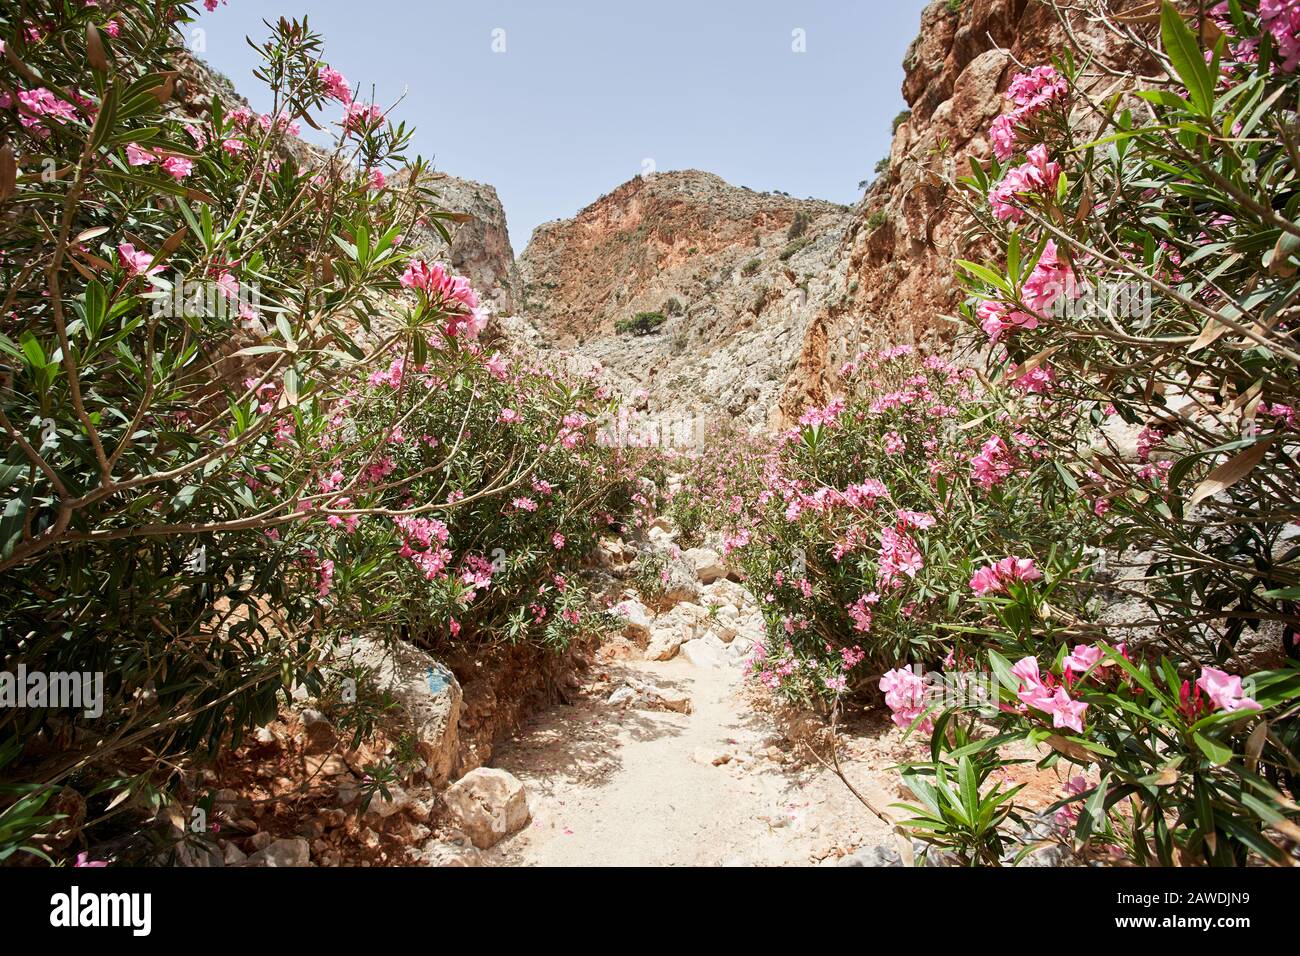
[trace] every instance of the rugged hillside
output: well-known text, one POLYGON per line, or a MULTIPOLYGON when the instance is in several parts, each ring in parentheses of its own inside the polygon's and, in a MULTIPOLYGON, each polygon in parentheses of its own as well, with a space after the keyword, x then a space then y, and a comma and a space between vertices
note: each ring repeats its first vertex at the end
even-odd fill
MULTIPOLYGON (((931 338, 948 333, 941 316, 951 313, 961 300, 952 275, 952 259, 972 254, 962 243, 966 217, 944 180, 965 174, 971 156, 986 160, 991 154, 987 127, 1004 108, 1003 93, 1020 66, 1044 63, 1064 46, 1065 32, 1053 10, 1037 0, 933 0, 922 14, 919 33, 905 54, 903 94, 910 109, 898 117, 887 170, 874 181, 855 210, 841 252, 844 296, 835 298, 807 327, 796 374, 781 402, 787 417, 808 401, 822 398, 844 360, 865 343, 931 338)), ((1082 15, 1071 14, 1071 31, 1105 58, 1107 41, 1082 15)))
POLYGON ((851 214, 844 206, 731 186, 713 174, 682 170, 634 179, 582 210, 576 217, 538 227, 517 266, 520 330, 537 347, 573 350, 579 363, 600 363, 624 394, 648 393, 639 402, 652 418, 686 427, 730 415, 751 426, 766 426, 800 350, 808 321, 845 287, 836 264, 851 214), (664 320, 645 334, 618 328, 643 312, 660 313, 664 320))
POLYGON ((480 295, 498 315, 511 313, 517 308, 511 279, 515 256, 510 243, 505 213, 495 187, 441 173, 428 178, 426 185, 437 194, 439 205, 446 209, 470 217, 463 222, 448 226, 453 234, 450 248, 432 228, 418 227, 407 240, 429 257, 448 262, 455 271, 469 278, 480 295))

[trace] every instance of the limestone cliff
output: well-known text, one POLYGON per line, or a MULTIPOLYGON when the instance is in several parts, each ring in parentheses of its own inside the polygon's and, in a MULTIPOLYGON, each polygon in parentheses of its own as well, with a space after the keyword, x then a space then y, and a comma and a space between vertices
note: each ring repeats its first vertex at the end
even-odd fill
MULTIPOLYGON (((1063 48, 1067 36, 1055 9, 1039 0, 933 0, 923 11, 918 35, 907 50, 902 91, 910 109, 897 119, 888 165, 855 208, 841 252, 844 293, 807 325, 798 365, 781 402, 786 418, 807 402, 821 400, 834 387, 840 365, 864 344, 935 340, 951 335, 952 326, 942 320, 961 302, 951 265, 954 258, 979 258, 965 234, 969 219, 946 182, 967 172, 971 156, 984 161, 992 154, 987 132, 990 123, 1004 108, 1004 91, 1020 67, 1046 63, 1063 48)), ((1077 9, 1064 12, 1075 36, 1103 58, 1108 54, 1107 38, 1077 9)))
POLYGON ((518 304, 523 334, 538 348, 571 351, 580 363, 600 363, 623 394, 646 393, 638 400, 652 418, 701 424, 729 416, 751 426, 766 427, 799 352, 810 317, 825 309, 844 286, 836 264, 850 217, 847 207, 729 185, 714 174, 679 170, 631 180, 571 218, 539 226, 518 263, 518 304), (627 327, 642 313, 652 313, 639 330, 627 327))

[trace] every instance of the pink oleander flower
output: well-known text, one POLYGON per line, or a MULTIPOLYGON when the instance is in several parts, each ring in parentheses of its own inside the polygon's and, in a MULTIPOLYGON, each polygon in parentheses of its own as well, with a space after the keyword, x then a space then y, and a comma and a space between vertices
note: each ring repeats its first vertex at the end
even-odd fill
POLYGON ((1024 657, 1011 668, 1012 674, 1021 681, 1016 693, 1021 702, 1030 707, 1049 712, 1053 709, 1053 691, 1043 680, 1038 662, 1035 657, 1024 657))
POLYGON ((891 527, 886 527, 881 530, 881 545, 878 555, 878 582, 881 589, 901 586, 901 576, 912 578, 924 567, 923 558, 915 542, 910 536, 891 527))
POLYGON ((522 415, 516 411, 510 408, 503 408, 498 416, 498 422, 504 424, 515 424, 522 421, 522 415))
POLYGON ((1036 568, 1033 559, 1015 557, 1011 556, 977 570, 971 580, 970 586, 979 597, 987 594, 1005 592, 1009 583, 1039 580, 1043 576, 1036 568))
POLYGON ((161 168, 172 177, 179 181, 188 177, 193 172, 194 164, 191 160, 178 156, 169 156, 161 161, 161 168))
POLYGON ((1079 733, 1084 732, 1083 717, 1089 706, 1088 703, 1072 700, 1064 687, 1058 687, 1052 699, 1052 706, 1053 728, 1067 728, 1079 733))
POLYGON ((479 301, 467 278, 449 275, 439 263, 428 263, 421 259, 411 260, 399 281, 404 288, 422 291, 436 307, 450 312, 448 332, 453 335, 463 333, 473 338, 486 322, 486 314, 478 311, 479 301))
MULTIPOLYGON (((925 711, 926 688, 924 682, 920 676, 908 668, 896 668, 885 673, 880 680, 880 689, 885 695, 885 701, 892 713, 892 720, 896 725, 905 729, 911 726, 925 711)), ((918 726, 923 733, 929 733, 933 728, 932 718, 927 715, 918 726)))
POLYGON ((360 103, 354 101, 346 104, 346 111, 343 121, 343 128, 345 133, 361 133, 376 125, 383 120, 383 112, 377 105, 360 103))
POLYGON ((983 301, 977 306, 976 313, 982 329, 989 337, 990 343, 996 343, 1003 334, 1016 328, 1036 329, 1038 325, 1037 316, 1015 309, 1004 303, 993 301, 983 301))
POLYGON ((499 352, 494 352, 492 356, 485 361, 485 367, 490 374, 499 381, 505 381, 508 376, 508 364, 504 357, 501 356, 499 352))
POLYGON ((991 125, 989 130, 990 140, 995 157, 1001 162, 1006 162, 1014 153, 1014 148, 1016 140, 1016 117, 1008 114, 998 115, 991 125))
POLYGON ((1282 60, 1281 68, 1286 71, 1294 71, 1300 63, 1300 3, 1295 0, 1259 0, 1259 13, 1261 26, 1271 34, 1282 60))
POLYGON ((1077 298, 1080 294, 1076 278, 1070 266, 1062 260, 1054 240, 1048 239, 1044 245, 1044 249, 1022 289, 1022 298, 1026 305, 1038 315, 1045 315, 1052 311, 1060 297, 1077 298))
POLYGON ((511 502, 513 509, 525 511, 534 513, 537 509, 537 503, 530 498, 526 497, 517 497, 511 502))
POLYGON ((1100 647, 1081 644, 1076 644, 1072 652, 1064 658, 1063 665, 1065 670, 1077 673, 1084 673, 1101 662, 1104 655, 1100 647))
POLYGON ((331 590, 335 567, 334 562, 330 559, 325 559, 320 566, 317 592, 319 596, 323 597, 328 595, 331 590))
POLYGON ((153 275, 162 272, 162 265, 150 267, 153 256, 147 252, 139 251, 130 243, 120 243, 117 248, 119 259, 126 270, 128 277, 134 277, 144 275, 153 275))
POLYGON ((1257 710, 1261 709, 1260 705, 1252 698, 1244 696, 1241 678, 1209 666, 1203 667, 1195 685, 1203 690, 1217 708, 1230 712, 1244 709, 1257 710))
POLYGON ((854 630, 861 633, 870 632, 873 620, 873 614, 864 595, 852 604, 846 606, 853 623, 854 630))
POLYGON ((318 78, 325 88, 327 96, 337 100, 345 105, 349 105, 352 101, 352 93, 348 82, 342 73, 327 66, 321 66, 318 72, 318 78))
MULTIPOLYGON (((1073 829, 1078 820, 1079 812, 1079 802, 1073 802, 1058 809, 1054 815, 1054 821, 1059 829, 1067 832, 1073 829)), ((1084 775, 1075 775, 1068 780, 1063 789, 1063 796, 1077 796, 1087 792, 1091 786, 1084 775)))
POLYGON ((971 458, 972 475, 977 484, 987 490, 1000 483, 1012 473, 1015 462, 1014 455, 1000 436, 994 435, 984 442, 979 453, 971 458))
POLYGON ((1068 91, 1065 79, 1051 65, 1043 65, 1024 73, 1018 74, 1011 82, 1006 93, 1006 98, 1013 104, 1018 115, 1026 118, 1035 114, 1054 101, 1064 99, 1068 91))
POLYGON ((131 143, 126 146, 126 153, 129 166, 136 166, 149 165, 155 163, 157 159, 156 155, 146 148, 141 147, 134 143, 131 143))
POLYGON ((1046 147, 1040 144, 1030 149, 1027 163, 1009 169, 1003 178, 989 193, 990 205, 996 218, 1002 221, 1021 222, 1024 217, 1024 211, 1019 204, 1019 197, 1026 194, 1053 195, 1062 171, 1059 164, 1049 160, 1046 147))
POLYGON ((552 535, 552 545, 557 550, 561 550, 564 548, 566 541, 565 536, 557 532, 552 535))

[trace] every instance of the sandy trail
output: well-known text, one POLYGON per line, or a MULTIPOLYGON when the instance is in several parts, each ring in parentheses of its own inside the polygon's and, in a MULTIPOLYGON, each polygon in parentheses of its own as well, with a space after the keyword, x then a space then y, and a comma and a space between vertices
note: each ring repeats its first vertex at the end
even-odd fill
MULTIPOLYGON (((776 732, 771 715, 751 709, 738 664, 698 667, 680 657, 667 662, 625 661, 604 665, 605 676, 582 701, 542 712, 496 752, 492 763, 517 775, 527 787, 534 819, 523 831, 482 855, 488 865, 829 865, 859 846, 890 843, 890 830, 862 806, 833 775, 776 732), (621 707, 605 701, 611 691, 627 678, 690 694, 693 706, 691 714, 621 707)), ((861 760, 863 742, 880 757, 878 740, 848 739, 845 746, 857 783, 881 807, 897 799, 893 775, 878 765, 893 761, 861 760)))

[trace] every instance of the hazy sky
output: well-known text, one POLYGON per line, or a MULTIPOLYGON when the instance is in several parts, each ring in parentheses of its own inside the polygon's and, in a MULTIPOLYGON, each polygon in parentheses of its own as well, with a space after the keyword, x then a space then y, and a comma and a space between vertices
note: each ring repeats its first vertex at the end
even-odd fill
POLYGON ((327 61, 384 106, 406 93, 394 116, 418 127, 413 148, 447 173, 495 185, 503 202, 517 255, 538 223, 569 216, 640 172, 648 160, 660 171, 693 167, 716 173, 733 184, 851 203, 861 195, 857 185, 888 150, 891 120, 905 105, 899 92, 905 48, 918 31, 923 0, 462 0, 456 3, 401 0, 233 0, 200 20, 207 61, 229 76, 259 110, 271 104, 250 73, 258 59, 243 37, 266 38, 262 17, 308 15, 311 26, 325 36, 327 61), (800 30, 805 52, 794 52, 800 30))

